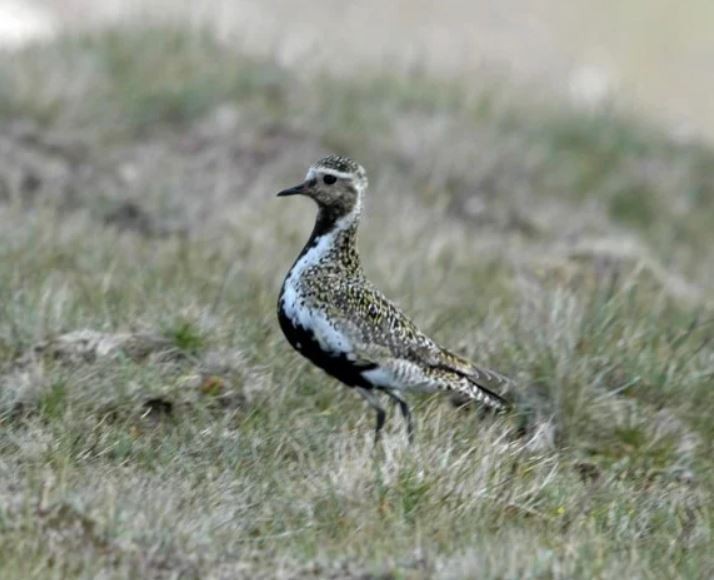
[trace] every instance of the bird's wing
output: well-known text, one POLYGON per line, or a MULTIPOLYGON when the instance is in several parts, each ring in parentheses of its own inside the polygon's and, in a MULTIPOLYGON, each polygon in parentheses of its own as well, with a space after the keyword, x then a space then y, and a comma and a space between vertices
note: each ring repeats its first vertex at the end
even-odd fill
POLYGON ((406 359, 435 364, 439 362, 440 347, 420 330, 398 307, 367 281, 363 279, 346 280, 335 276, 330 282, 332 310, 330 317, 351 342, 357 351, 361 351, 366 357, 381 359, 388 358, 406 359))
POLYGON ((414 381, 457 392, 470 398, 479 400, 499 409, 509 405, 499 393, 512 384, 508 378, 492 370, 477 366, 465 359, 441 347, 426 335, 392 302, 365 280, 345 281, 336 278, 331 285, 332 299, 335 311, 330 315, 334 322, 351 342, 354 356, 358 362, 373 365, 411 376, 414 381))

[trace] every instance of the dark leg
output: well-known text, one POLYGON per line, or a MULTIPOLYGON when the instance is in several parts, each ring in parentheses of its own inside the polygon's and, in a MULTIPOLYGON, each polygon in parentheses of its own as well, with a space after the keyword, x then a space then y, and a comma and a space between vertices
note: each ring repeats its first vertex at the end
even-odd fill
POLYGON ((414 428, 410 409, 406 401, 393 391, 389 390, 385 391, 388 395, 399 407, 402 415, 407 425, 407 431, 409 443, 413 445, 414 439, 414 428))
POLYGON ((378 397, 375 392, 361 387, 357 387, 356 390, 362 395, 369 405, 369 406, 375 410, 376 414, 375 445, 379 443, 381 436, 381 431, 384 425, 386 418, 386 413, 378 397))
POLYGON ((376 419, 375 440, 375 444, 379 443, 381 439, 381 432, 385 422, 386 418, 386 411, 382 408, 376 409, 376 419))

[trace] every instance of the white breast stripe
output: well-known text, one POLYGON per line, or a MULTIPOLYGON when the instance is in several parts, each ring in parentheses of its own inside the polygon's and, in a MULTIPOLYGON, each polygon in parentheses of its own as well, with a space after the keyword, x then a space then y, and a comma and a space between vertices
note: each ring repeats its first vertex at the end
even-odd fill
POLYGON ((282 301, 284 312, 291 320, 295 324, 312 331, 323 350, 337 354, 349 352, 352 348, 352 344, 346 335, 338 330, 323 313, 313 308, 308 304, 300 305, 305 298, 300 282, 305 271, 318 265, 333 246, 336 235, 351 224, 356 217, 351 213, 338 221, 333 229, 319 238, 316 244, 303 255, 293 267, 285 281, 282 293, 282 301))

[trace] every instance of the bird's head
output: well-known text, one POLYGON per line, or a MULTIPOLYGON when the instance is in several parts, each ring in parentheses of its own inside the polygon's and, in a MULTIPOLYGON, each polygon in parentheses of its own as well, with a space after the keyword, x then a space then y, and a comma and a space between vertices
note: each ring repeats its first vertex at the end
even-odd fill
POLYGON ((366 173, 363 167, 347 157, 335 155, 329 155, 310 166, 304 182, 298 185, 279 192, 277 196, 304 195, 313 198, 320 208, 337 215, 346 215, 360 208, 363 195, 368 183, 366 173))

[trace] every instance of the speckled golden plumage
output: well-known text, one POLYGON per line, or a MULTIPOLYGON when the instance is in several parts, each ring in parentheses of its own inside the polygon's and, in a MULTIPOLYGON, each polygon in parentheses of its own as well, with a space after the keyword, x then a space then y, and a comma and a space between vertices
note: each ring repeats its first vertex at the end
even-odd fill
POLYGON ((411 391, 448 391, 498 410, 507 408, 507 403, 497 392, 509 382, 502 375, 479 367, 440 346, 419 330, 413 322, 366 279, 361 268, 357 247, 357 235, 362 197, 367 185, 366 175, 362 167, 346 157, 330 156, 311 166, 304 183, 278 195, 304 194, 312 198, 318 203, 318 215, 313 233, 285 279, 278 303, 278 310, 281 327, 292 346, 317 365, 349 386, 356 388, 377 412, 377 438, 384 422, 384 411, 374 391, 384 392, 398 403, 412 435, 410 410, 400 394, 411 391))

